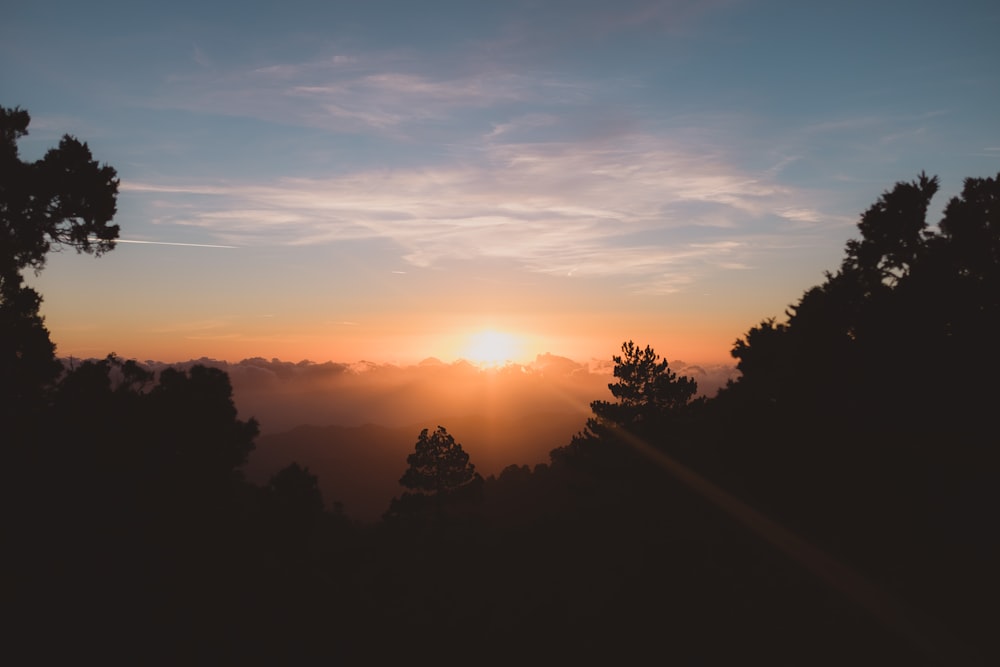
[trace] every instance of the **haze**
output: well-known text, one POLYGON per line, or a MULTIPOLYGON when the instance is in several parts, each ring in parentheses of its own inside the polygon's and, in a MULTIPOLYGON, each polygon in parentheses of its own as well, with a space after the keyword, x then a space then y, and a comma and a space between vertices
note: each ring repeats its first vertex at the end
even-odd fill
MULTIPOLYGON (((464 361, 449 364, 433 359, 407 366, 367 363, 294 363, 251 358, 234 364, 203 359, 197 362, 224 369, 230 377, 241 418, 257 418, 262 434, 246 468, 251 480, 262 482, 295 460, 318 475, 324 496, 341 503, 351 516, 364 521, 376 521, 387 508, 387 499, 398 493, 398 478, 421 429, 444 425, 461 443, 482 475, 497 475, 508 466, 547 463, 551 449, 567 444, 584 428, 592 400, 610 400, 609 383, 614 381, 611 361, 582 364, 554 355, 539 355, 531 364, 481 368, 464 361)), ((697 366, 677 360, 671 363, 672 370, 697 380, 700 394, 710 396, 738 375, 733 365, 697 366)), ((151 369, 163 368, 163 364, 149 363, 151 369)))

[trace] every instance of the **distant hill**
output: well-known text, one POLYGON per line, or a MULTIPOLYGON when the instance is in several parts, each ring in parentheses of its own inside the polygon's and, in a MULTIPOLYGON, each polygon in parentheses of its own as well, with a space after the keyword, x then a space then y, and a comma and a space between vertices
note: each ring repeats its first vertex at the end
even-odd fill
POLYGON ((485 477, 497 473, 510 464, 529 465, 546 462, 551 449, 567 444, 575 433, 583 429, 587 414, 568 413, 538 413, 510 418, 492 418, 484 416, 468 416, 434 420, 403 427, 389 427, 371 424, 350 427, 337 425, 323 426, 302 425, 287 431, 259 437, 245 469, 249 480, 264 484, 272 474, 294 461, 318 475, 324 499, 329 504, 336 500, 343 503, 345 513, 352 518, 364 521, 376 521, 388 507, 391 499, 403 491, 398 482, 406 467, 406 457, 412 453, 421 429, 444 426, 469 455, 477 470, 485 477))

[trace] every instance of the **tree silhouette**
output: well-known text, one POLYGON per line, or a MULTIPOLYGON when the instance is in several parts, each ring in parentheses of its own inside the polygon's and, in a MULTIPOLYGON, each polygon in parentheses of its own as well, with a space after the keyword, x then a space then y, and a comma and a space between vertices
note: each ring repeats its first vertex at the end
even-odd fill
POLYGON ((613 530, 641 517, 650 518, 649 525, 668 519, 668 515, 649 517, 650 508, 672 506, 676 489, 655 466, 651 466, 647 456, 651 448, 669 452, 671 456, 689 452, 692 399, 697 390, 696 382, 687 377, 678 377, 650 346, 640 347, 629 341, 622 344, 622 354, 613 356, 615 382, 607 385, 618 401, 597 400, 590 403, 594 415, 587 420, 585 429, 574 436, 569 443, 550 452, 553 492, 544 494, 562 505, 580 521, 613 530))
POLYGON ((848 242, 841 267, 789 308, 787 322, 767 320, 736 342, 732 353, 742 374, 735 392, 750 401, 779 411, 794 424, 808 424, 825 437, 842 438, 844 433, 885 429, 898 432, 916 404, 929 403, 943 408, 923 413, 940 430, 953 431, 955 410, 962 410, 964 422, 983 411, 967 407, 980 404, 991 392, 965 392, 996 367, 991 349, 1000 329, 1000 206, 1000 179, 966 179, 962 193, 950 201, 936 230, 926 223, 929 202, 939 187, 937 178, 922 174, 913 182, 897 184, 863 214, 858 225, 861 237, 848 242), (943 383, 914 361, 930 353, 953 362, 950 383, 943 383))
POLYGON ((408 468, 400 480, 400 484, 415 492, 434 495, 450 493, 472 482, 476 475, 474 464, 469 463, 469 456, 444 427, 438 426, 437 430, 431 435, 427 429, 422 429, 415 447, 415 451, 407 457, 408 468))
POLYGON ((237 412, 232 396, 232 386, 228 375, 220 369, 197 365, 186 372, 170 368, 161 372, 157 386, 149 393, 157 423, 151 438, 163 459, 162 465, 187 479, 209 488, 242 478, 240 470, 254 446, 254 439, 260 430, 255 419, 244 421, 237 419, 237 412))
POLYGON ((621 345, 622 354, 613 356, 615 382, 607 385, 617 401, 595 400, 590 404, 594 416, 587 420, 585 430, 575 436, 569 445, 555 449, 550 453, 554 463, 572 463, 578 465, 589 459, 592 470, 609 469, 631 458, 621 447, 618 430, 622 429, 661 446, 667 445, 676 435, 697 390, 697 382, 685 376, 679 377, 669 367, 669 361, 662 359, 649 345, 642 349, 630 340, 621 345))
POLYGON ((23 270, 30 268, 37 272, 43 269, 48 252, 63 246, 75 248, 79 252, 98 255, 112 249, 120 228, 110 223, 115 214, 118 183, 115 170, 94 160, 87 145, 68 135, 64 136, 57 148, 50 149, 41 160, 26 163, 20 159, 17 141, 28 133, 30 117, 27 111, 0 107, 0 328, 0 395, 7 397, 0 408, 4 423, 17 440, 27 436, 27 420, 36 415, 42 391, 55 379, 61 369, 39 311, 42 296, 23 284, 23 270))
POLYGON ((950 259, 961 277, 974 277, 979 281, 997 281, 1000 270, 1000 174, 995 178, 971 178, 965 179, 961 196, 953 198, 946 207, 939 227, 942 235, 950 246, 950 259))
POLYGON ((44 430, 44 446, 37 456, 45 456, 51 473, 65 476, 65 488, 76 487, 76 508, 107 495, 110 504, 104 515, 127 513, 140 516, 147 526, 187 513, 187 526, 194 526, 212 505, 213 511, 240 492, 242 473, 240 469, 253 448, 258 429, 256 420, 238 420, 228 376, 220 370, 196 365, 188 371, 167 368, 157 378, 137 364, 111 355, 100 361, 86 361, 69 370, 54 388, 44 430))
POLYGON ((995 479, 1000 453, 983 435, 994 431, 993 416, 999 397, 996 383, 982 380, 1000 375, 1000 363, 993 351, 1000 332, 1000 178, 966 179, 961 193, 949 201, 937 226, 927 223, 928 207, 938 188, 937 178, 921 174, 914 181, 898 183, 860 216, 858 238, 847 242, 841 267, 788 308, 786 321, 765 320, 733 345, 741 377, 722 392, 711 407, 719 457, 747 497, 782 514, 784 520, 822 542, 853 545, 867 559, 888 563, 934 533, 962 533, 965 540, 997 539, 995 531, 958 527, 984 524, 1000 504, 995 479))
POLYGON ((265 516, 271 519, 264 524, 269 528, 274 548, 286 558, 304 558, 309 551, 310 542, 316 537, 322 525, 325 513, 324 503, 317 476, 310 473, 308 467, 302 467, 293 462, 273 475, 262 490, 265 516))
POLYGON ((480 498, 483 480, 469 460, 469 456, 444 427, 439 426, 432 434, 428 429, 422 429, 415 446, 415 451, 407 457, 408 468, 400 479, 400 484, 410 490, 400 497, 393 500, 386 518, 425 513, 429 511, 439 514, 446 509, 476 503, 480 498))
POLYGON ((908 273, 910 269, 922 256, 926 247, 927 230, 926 215, 929 204, 939 187, 938 178, 921 173, 916 181, 908 183, 898 183, 892 190, 885 193, 862 216, 858 226, 862 239, 848 241, 842 272, 857 271, 869 290, 882 283, 893 284, 908 273))
POLYGON ((595 416, 600 421, 626 427, 652 421, 657 421, 684 408, 691 400, 697 391, 697 382, 687 377, 677 377, 676 373, 670 370, 668 361, 661 358, 649 345, 642 349, 630 340, 622 344, 622 354, 613 356, 614 374, 618 381, 607 386, 618 402, 611 402, 599 400, 590 403, 595 416))
POLYGON ((22 286, 21 276, 14 276, 13 280, 5 281, 0 292, 0 394, 5 398, 0 405, 0 411, 8 433, 17 441, 26 436, 18 426, 34 422, 42 402, 44 389, 52 382, 63 368, 55 357, 55 348, 44 325, 44 318, 38 313, 42 298, 35 290, 22 286))
POLYGON ((30 117, 27 111, 0 107, 0 210, 3 216, 0 240, 0 276, 5 280, 27 267, 38 270, 44 266, 47 254, 54 244, 72 247, 81 252, 99 255, 114 248, 114 239, 118 237, 119 227, 110 223, 116 212, 118 181, 115 169, 94 160, 88 146, 69 135, 65 135, 57 148, 50 149, 41 160, 31 163, 21 162, 16 142, 27 134, 30 117))
POLYGON ((306 515, 320 515, 324 510, 324 504, 317 476, 310 473, 308 467, 303 467, 294 462, 271 476, 266 488, 276 501, 291 512, 306 515))

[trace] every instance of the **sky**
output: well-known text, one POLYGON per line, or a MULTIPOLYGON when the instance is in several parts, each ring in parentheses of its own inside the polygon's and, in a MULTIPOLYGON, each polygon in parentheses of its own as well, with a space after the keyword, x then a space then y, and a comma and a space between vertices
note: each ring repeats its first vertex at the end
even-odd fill
POLYGON ((176 361, 205 357, 233 362, 246 358, 411 364, 425 358, 526 361, 546 352, 576 359, 608 359, 628 338, 687 363, 725 363, 735 340, 764 318, 777 316, 838 265, 860 214, 896 182, 936 173, 942 181, 932 221, 966 178, 995 176, 1000 170, 1000 9, 996 2, 677 0, 446 2, 425 1, 57 2, 38 0, 7 5, 0 28, 0 105, 28 109, 33 121, 20 146, 23 159, 37 159, 66 132, 87 142, 97 159, 114 167, 121 178, 118 214, 122 243, 101 259, 59 252, 31 283, 44 295, 43 313, 60 355, 176 361))

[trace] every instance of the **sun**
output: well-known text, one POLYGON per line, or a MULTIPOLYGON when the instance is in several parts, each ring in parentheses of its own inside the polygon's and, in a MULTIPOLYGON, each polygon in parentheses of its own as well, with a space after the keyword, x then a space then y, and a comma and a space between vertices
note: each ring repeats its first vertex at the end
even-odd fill
POLYGON ((484 330, 471 335, 461 352, 462 357, 469 361, 484 367, 491 367, 500 366, 520 358, 524 353, 524 343, 521 338, 513 334, 492 330, 484 330))

